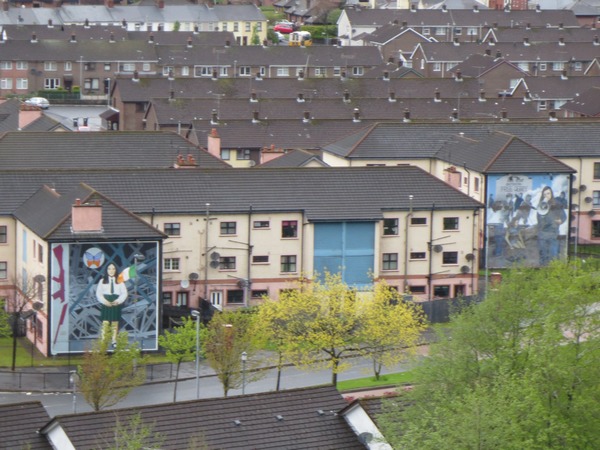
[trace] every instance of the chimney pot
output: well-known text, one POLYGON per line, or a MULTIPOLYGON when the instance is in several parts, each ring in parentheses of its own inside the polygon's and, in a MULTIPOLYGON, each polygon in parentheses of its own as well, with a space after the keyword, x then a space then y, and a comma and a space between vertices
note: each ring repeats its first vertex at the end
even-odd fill
POLYGON ((72 231, 75 233, 98 232, 102 231, 102 205, 97 201, 93 204, 82 204, 80 199, 76 199, 75 203, 72 207, 71 214, 72 231))
POLYGON ((390 91, 389 94, 389 99, 388 97, 389 102, 396 102, 395 92, 394 91, 390 91))

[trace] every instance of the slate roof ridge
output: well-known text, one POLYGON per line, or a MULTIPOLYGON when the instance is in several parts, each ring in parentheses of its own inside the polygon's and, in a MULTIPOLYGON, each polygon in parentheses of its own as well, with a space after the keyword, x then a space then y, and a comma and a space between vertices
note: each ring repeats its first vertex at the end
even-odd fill
POLYGON ((516 137, 513 135, 506 133, 502 131, 495 131, 491 134, 501 135, 505 135, 507 139, 504 144, 496 153, 490 160, 486 166, 484 168, 484 172, 487 172, 489 169, 500 156, 503 152, 508 146, 516 137))
POLYGON ((362 135, 353 145, 351 149, 348 151, 346 156, 348 156, 352 155, 358 146, 375 130, 378 128, 378 123, 375 123, 368 127, 370 128, 353 134, 356 136, 362 135))

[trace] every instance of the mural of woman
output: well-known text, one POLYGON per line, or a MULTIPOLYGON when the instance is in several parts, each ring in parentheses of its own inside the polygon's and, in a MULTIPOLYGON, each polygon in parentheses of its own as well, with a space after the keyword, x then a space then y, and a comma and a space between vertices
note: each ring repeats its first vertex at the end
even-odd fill
POLYGON ((112 343, 115 345, 123 304, 127 298, 128 294, 125 283, 119 281, 117 275, 117 269, 115 263, 111 263, 107 265, 106 276, 101 279, 97 286, 96 293, 97 300, 101 305, 102 337, 103 339, 109 329, 111 331, 112 343))
POLYGON ((546 265, 553 259, 557 258, 559 253, 559 227, 566 219, 566 214, 561 203, 554 198, 552 189, 548 186, 544 186, 541 193, 540 200, 537 207, 537 222, 539 262, 542 266, 546 265))

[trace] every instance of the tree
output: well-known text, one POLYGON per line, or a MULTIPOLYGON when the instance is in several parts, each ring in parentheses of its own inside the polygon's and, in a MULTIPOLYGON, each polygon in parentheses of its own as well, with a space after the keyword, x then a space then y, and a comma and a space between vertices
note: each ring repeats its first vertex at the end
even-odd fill
POLYGON ((172 363, 176 364, 176 379, 174 385, 173 401, 176 402, 177 388, 180 366, 182 362, 194 360, 196 353, 196 323, 190 318, 183 317, 183 322, 181 326, 175 327, 174 332, 165 331, 163 335, 159 336, 158 341, 160 345, 166 352, 167 359, 172 363))
POLYGON ((202 336, 203 347, 206 359, 222 384, 225 398, 231 389, 241 388, 245 375, 242 369, 242 353, 246 351, 248 370, 254 368, 258 362, 253 356, 256 351, 253 315, 239 310, 237 311, 229 311, 214 315, 202 336))
POLYGON ((253 45, 259 45, 260 43, 260 39, 258 33, 258 24, 254 24, 252 28, 251 43, 253 45))
POLYGON ((10 319, 9 315, 6 311, 5 306, 5 300, 2 298, 0 298, 0 337, 5 338, 11 336, 12 331, 10 323, 10 319))
POLYGON ((145 380, 145 367, 141 367, 145 360, 142 356, 137 343, 129 344, 127 332, 120 332, 117 337, 116 345, 112 353, 108 352, 112 345, 109 333, 105 333, 105 338, 95 341, 92 349, 84 354, 83 363, 77 368, 80 379, 80 389, 86 401, 96 411, 112 406, 127 396, 131 389, 142 384, 145 380))
POLYGON ((451 448, 512 449, 594 448, 600 439, 600 429, 596 426, 600 412, 600 381, 597 374, 600 363, 600 317, 597 293, 599 288, 598 265, 579 261, 555 261, 543 269, 515 268, 508 272, 499 288, 489 292, 487 297, 481 304, 468 307, 453 316, 449 327, 439 334, 439 342, 431 346, 430 355, 419 367, 416 375, 419 382, 411 392, 386 403, 380 422, 385 436, 394 448, 417 449, 451 448))
POLYGON ((153 448, 161 448, 165 440, 160 434, 154 432, 154 423, 149 425, 144 422, 140 413, 135 413, 127 422, 123 423, 117 415, 116 420, 116 424, 114 430, 114 442, 108 445, 104 445, 101 447, 110 450, 141 450, 153 448))
POLYGON ((422 310, 418 305, 401 301, 401 296, 397 290, 392 288, 383 280, 375 284, 373 296, 361 305, 360 316, 361 327, 359 337, 361 344, 361 354, 372 359, 375 378, 379 380, 383 366, 396 364, 410 356, 415 354, 417 344, 421 334, 427 327, 422 310))

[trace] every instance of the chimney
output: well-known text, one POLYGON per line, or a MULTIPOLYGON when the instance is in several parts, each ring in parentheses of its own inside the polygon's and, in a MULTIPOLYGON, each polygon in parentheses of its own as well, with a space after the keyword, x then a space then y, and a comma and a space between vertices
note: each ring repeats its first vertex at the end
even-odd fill
POLYGON ((137 82, 139 81, 139 72, 136 70, 134 70, 133 74, 132 81, 137 82))
POLYGON ((495 57, 497 58, 501 58, 502 57, 502 53, 498 50, 496 53, 495 57))
POLYGON ((497 29, 498 27, 498 22, 494 22, 492 25, 493 30, 494 29, 497 29))
POLYGON ((169 92, 169 101, 173 101, 175 98, 175 96, 174 89, 171 88, 169 92))
POLYGON ((212 128, 208 136, 207 145, 207 151, 212 155, 218 158, 221 158, 221 139, 218 133, 216 128, 212 128))
POLYGON ((389 94, 388 101, 391 102, 396 102, 396 98, 395 93, 394 91, 390 91, 389 94))
POLYGON ((531 30, 531 24, 528 22, 526 25, 526 30, 531 30))
POLYGON ((600 45, 599 37, 596 34, 593 39, 593 45, 600 45))
POLYGON ((528 89, 525 93, 524 97, 524 101, 526 101, 527 102, 532 100, 531 94, 529 90, 528 89))
POLYGON ((213 69, 212 74, 212 75, 211 79, 213 80, 217 80, 218 78, 218 74, 216 69, 213 69))
POLYGON ((53 28, 53 23, 52 19, 48 19, 48 28, 53 28))
POLYGON ((256 91, 252 90, 250 98, 250 102, 254 103, 258 102, 257 94, 256 91))
POLYGON ((187 48, 192 48, 193 46, 192 44, 193 40, 192 42, 192 38, 190 35, 187 40, 187 48))
POLYGON ((473 11, 474 13, 478 13, 479 11, 478 5, 475 4, 473 7, 473 11))
POLYGON ((404 21, 403 20, 402 25, 405 29, 408 25, 408 22, 407 21, 404 21))
POLYGON ((453 44, 456 46, 460 46, 460 43, 458 37, 454 37, 453 40, 453 44))
POLYGON ((495 46, 496 41, 494 40, 496 39, 492 38, 488 41, 488 45, 491 46, 495 46))
POLYGON ((407 107, 404 111, 404 115, 403 120, 404 123, 409 123, 411 121, 410 116, 410 112, 408 108, 407 107))
POLYGON ((230 46, 230 41, 228 40, 226 40, 225 44, 225 48, 229 48, 230 46))
POLYGON ((302 93, 298 93, 297 96, 297 102, 301 103, 305 102, 304 94, 302 93))
POLYGON ((199 34, 199 27, 198 25, 194 25, 193 34, 199 34))
POLYGON ((388 58, 388 63, 393 64, 394 62, 394 58, 395 57, 391 56, 389 57, 388 58))
POLYGON ((458 117, 458 112, 456 108, 453 109, 453 110, 450 118, 452 122, 457 122, 459 120, 458 117))
POLYGON ((559 36, 559 40, 558 45, 560 46, 564 46, 565 44, 564 39, 565 38, 561 36, 560 38, 559 36))
POLYGON ((286 153, 285 152, 282 148, 276 149, 274 145, 269 146, 271 147, 263 147, 261 151, 260 159, 260 163, 262 164, 277 158, 277 157, 281 156, 286 153))
POLYGON ((360 122, 361 122, 360 116, 360 112, 358 108, 354 108, 353 113, 353 122, 357 123, 360 122))
POLYGON ((556 116, 556 111, 553 110, 549 112, 549 121, 554 122, 558 120, 556 116))
POLYGON ((459 82, 463 82, 462 73, 460 69, 457 69, 455 73, 455 81, 459 82))
POLYGON ((168 75, 168 79, 169 81, 173 81, 174 80, 174 76, 173 69, 169 69, 168 75))
POLYGON ((434 102, 441 102, 441 95, 439 89, 436 89, 434 93, 434 102))
POLYGON ((310 112, 308 111, 304 111, 303 118, 303 122, 305 123, 309 123, 310 121, 310 112))
POLYGON ((111 43, 115 43, 114 31, 113 33, 112 30, 109 36, 109 42, 111 43))
POLYGON ((72 43, 76 43, 77 42, 75 33, 72 33, 70 38, 70 42, 72 43))
POLYGON ((563 69, 561 73, 561 80, 567 80, 568 78, 567 74, 567 70, 565 69, 563 69))
POLYGON ((536 6, 536 13, 540 13, 541 11, 541 7, 538 3, 536 6))
POLYGON ((507 116, 507 111, 504 107, 501 111, 501 122, 508 122, 509 120, 507 116))
POLYGON ((150 33, 148 39, 148 43, 150 44, 154 44, 155 39, 153 33, 150 33))
POLYGON ((524 37, 523 40, 524 47, 525 46, 530 46, 529 39, 528 37, 524 37))
POLYGON ((559 23, 558 28, 560 30, 561 30, 565 27, 563 27, 563 23, 559 23))
POLYGON ((482 89, 479 94, 479 99, 477 99, 481 102, 486 102, 485 91, 482 89))
POLYGON ((219 122, 217 110, 216 109, 212 109, 211 118, 211 125, 218 125, 219 122))
POLYGON ((410 11, 413 13, 415 13, 417 10, 417 5, 415 3, 411 3, 410 7, 410 11))
POLYGON ((259 112, 257 111, 253 111, 253 115, 252 122, 253 124, 257 124, 260 123, 259 114, 259 112))
POLYGON ((84 24, 84 28, 89 29, 90 27, 89 21, 86 17, 84 24))
POLYGON ((80 199, 78 198, 72 206, 71 218, 72 224, 72 233, 82 233, 101 232, 103 231, 102 224, 102 206, 98 200, 93 204, 82 204, 80 199))
POLYGON ((124 18, 121 23, 121 27, 126 29, 127 27, 127 22, 124 18))
POLYGON ((491 49, 487 48, 486 50, 485 48, 485 55, 490 56, 491 56, 491 49))
POLYGON ((2 3, 2 9, 5 13, 6 12, 9 10, 9 4, 8 0, 3 0, 2 3))
POLYGON ((448 5, 444 4, 442 6, 442 11, 443 13, 447 13, 448 12, 447 7, 447 6, 448 5))
POLYGON ((349 103, 350 101, 350 92, 349 94, 348 90, 344 90, 343 96, 343 100, 345 103, 349 103))
POLYGON ((387 70, 383 72, 383 80, 385 81, 389 81, 390 79, 389 74, 389 70, 388 72, 387 70))
POLYGON ((300 70, 298 73, 298 75, 297 79, 300 81, 304 80, 304 70, 300 70))
POLYGON ((35 32, 33 32, 32 35, 31 39, 31 43, 37 43, 38 41, 37 36, 35 32))
POLYGON ((187 158, 185 162, 185 165, 190 166, 197 166, 197 163, 195 158, 190 152, 188 155, 187 153, 187 158))
POLYGON ((114 0, 105 0, 104 5, 105 3, 105 7, 109 9, 114 7, 114 0))
POLYGON ((262 80, 263 80, 262 76, 260 72, 261 71, 257 71, 255 76, 255 80, 261 81, 262 80))
POLYGON ((165 4, 164 0, 156 0, 156 7, 160 9, 164 9, 165 4))

